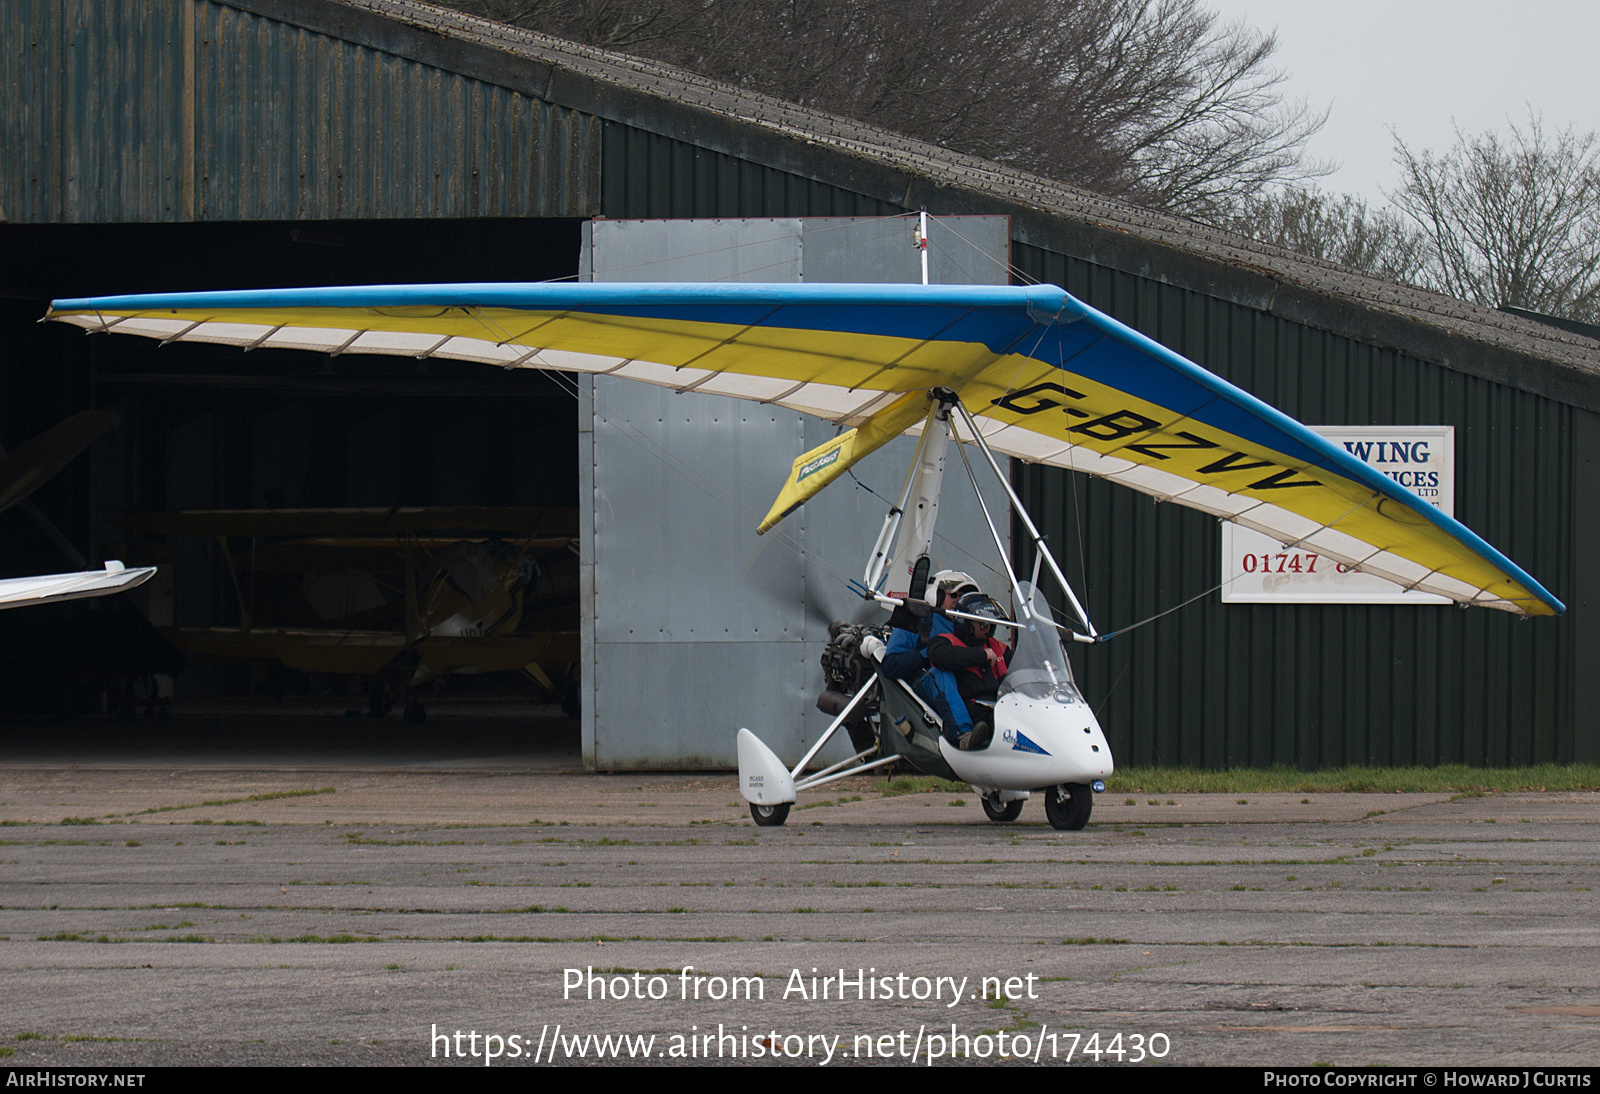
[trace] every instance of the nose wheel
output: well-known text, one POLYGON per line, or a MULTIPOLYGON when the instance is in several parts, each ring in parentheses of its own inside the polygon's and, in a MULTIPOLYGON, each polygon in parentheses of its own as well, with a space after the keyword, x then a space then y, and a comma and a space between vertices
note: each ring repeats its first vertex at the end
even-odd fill
POLYGON ((1088 824, 1093 804, 1093 790, 1086 784, 1062 784, 1044 790, 1046 816, 1053 828, 1058 830, 1075 831, 1082 830, 1088 824))
POLYGON ((769 804, 762 804, 750 803, 750 810, 752 818, 757 825, 765 827, 774 826, 782 826, 786 821, 790 811, 791 803, 769 804))

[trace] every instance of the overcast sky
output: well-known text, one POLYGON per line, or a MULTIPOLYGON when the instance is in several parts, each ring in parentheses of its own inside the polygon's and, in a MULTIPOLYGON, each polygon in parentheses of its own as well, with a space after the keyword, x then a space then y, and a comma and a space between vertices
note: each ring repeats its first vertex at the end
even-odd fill
POLYGON ((1446 151, 1455 141, 1452 122, 1468 133, 1506 129, 1508 118, 1524 126, 1530 105, 1553 133, 1572 123, 1580 133, 1600 129, 1600 78, 1595 67, 1600 34, 1600 4, 1593 0, 1526 0, 1517 4, 1478 0, 1204 0, 1226 20, 1244 18, 1250 25, 1278 32, 1277 66, 1287 70, 1290 98, 1306 97, 1314 109, 1331 108, 1327 124, 1308 146, 1313 157, 1341 161, 1343 168, 1320 183, 1329 190, 1355 193, 1372 203, 1383 204, 1383 191, 1399 184, 1389 126, 1414 150, 1446 151))

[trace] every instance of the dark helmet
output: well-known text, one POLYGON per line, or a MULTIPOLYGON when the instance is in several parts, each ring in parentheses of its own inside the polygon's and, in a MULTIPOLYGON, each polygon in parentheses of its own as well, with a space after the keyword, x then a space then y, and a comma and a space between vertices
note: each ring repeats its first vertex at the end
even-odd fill
MULTIPOLYGON (((993 620, 995 624, 1010 622, 1001 606, 990 596, 981 592, 968 592, 960 598, 955 607, 955 611, 968 615, 978 616, 993 620)), ((975 634, 975 625, 972 620, 958 617, 954 620, 958 635, 965 640, 975 634)))

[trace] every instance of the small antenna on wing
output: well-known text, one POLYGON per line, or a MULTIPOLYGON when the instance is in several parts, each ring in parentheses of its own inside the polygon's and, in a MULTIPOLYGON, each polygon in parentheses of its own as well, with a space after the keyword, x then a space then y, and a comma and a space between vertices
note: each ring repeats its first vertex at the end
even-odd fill
POLYGON ((929 284, 928 227, 928 215, 925 207, 921 207, 918 225, 914 233, 914 245, 921 253, 921 264, 922 284, 925 286, 929 284))

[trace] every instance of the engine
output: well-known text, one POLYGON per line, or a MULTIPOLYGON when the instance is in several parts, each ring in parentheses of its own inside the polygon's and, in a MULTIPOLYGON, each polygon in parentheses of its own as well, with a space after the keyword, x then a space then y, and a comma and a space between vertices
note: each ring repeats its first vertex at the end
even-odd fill
MULTIPOLYGON (((830 640, 820 659, 826 686, 817 700, 817 708, 831 717, 837 717, 861 687, 876 688, 874 666, 861 651, 861 641, 869 636, 886 643, 889 633, 888 626, 834 622, 829 628, 830 640)), ((872 723, 877 711, 876 694, 865 697, 856 707, 846 725, 857 751, 871 747, 876 738, 872 723)))

